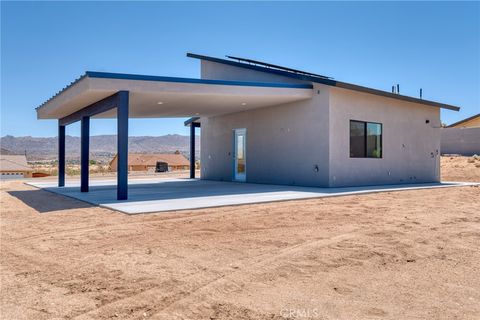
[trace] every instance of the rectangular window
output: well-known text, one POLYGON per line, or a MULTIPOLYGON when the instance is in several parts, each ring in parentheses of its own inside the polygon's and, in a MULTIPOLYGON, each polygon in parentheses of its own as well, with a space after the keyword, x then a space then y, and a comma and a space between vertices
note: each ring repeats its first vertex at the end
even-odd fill
POLYGON ((382 124, 378 123, 367 122, 352 120, 350 120, 350 158, 382 158, 382 124))
POLYGON ((365 127, 365 122, 356 121, 350 120, 350 157, 357 158, 364 158, 366 155, 365 127))

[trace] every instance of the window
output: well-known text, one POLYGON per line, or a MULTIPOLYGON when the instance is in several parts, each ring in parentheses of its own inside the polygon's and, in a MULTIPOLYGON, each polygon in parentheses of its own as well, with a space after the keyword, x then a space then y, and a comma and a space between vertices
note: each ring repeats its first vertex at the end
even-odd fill
POLYGON ((378 123, 366 122, 360 121, 350 120, 350 158, 382 158, 382 124, 378 123))

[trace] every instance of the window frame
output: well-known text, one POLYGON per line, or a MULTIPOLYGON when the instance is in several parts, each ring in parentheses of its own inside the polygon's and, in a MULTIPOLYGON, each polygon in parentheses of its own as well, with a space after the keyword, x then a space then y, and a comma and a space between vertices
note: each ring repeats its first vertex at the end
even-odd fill
POLYGON ((349 153, 349 158, 354 159, 383 159, 383 123, 370 121, 358 120, 354 119, 350 119, 349 122, 349 146, 351 150, 351 122, 356 122, 363 123, 364 125, 364 152, 365 156, 360 157, 356 156, 352 156, 350 152, 349 153), (380 147, 381 145, 380 153, 380 157, 376 157, 368 156, 367 149, 368 151, 367 138, 368 137, 367 132, 368 124, 373 124, 380 125, 380 147))

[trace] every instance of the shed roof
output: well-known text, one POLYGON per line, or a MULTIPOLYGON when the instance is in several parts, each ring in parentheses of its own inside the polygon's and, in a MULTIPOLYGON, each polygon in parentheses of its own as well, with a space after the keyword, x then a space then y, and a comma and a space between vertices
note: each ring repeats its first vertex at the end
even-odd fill
MULTIPOLYGON (((372 88, 362 86, 345 82, 337 81, 331 78, 306 72, 262 62, 257 62, 257 64, 251 63, 239 62, 191 53, 187 53, 187 57, 219 63, 247 69, 279 75, 296 79, 303 80, 346 89, 363 92, 386 97, 422 104, 456 111, 460 110, 460 107, 433 101, 421 99, 409 96, 402 95, 372 88)), ((245 61, 254 61, 256 60, 241 59, 245 61)))
POLYGON ((0 155, 0 171, 34 171, 29 166, 27 162, 26 157, 25 155, 2 155, 4 154, 0 155))

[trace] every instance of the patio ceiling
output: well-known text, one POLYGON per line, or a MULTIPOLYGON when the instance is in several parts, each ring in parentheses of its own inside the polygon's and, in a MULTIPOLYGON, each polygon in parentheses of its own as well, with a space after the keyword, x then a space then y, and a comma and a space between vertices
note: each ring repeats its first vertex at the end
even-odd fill
MULTIPOLYGON (((311 98, 313 93, 312 85, 305 85, 278 83, 267 83, 209 80, 120 74, 93 72, 87 72, 86 74, 61 91, 49 100, 37 108, 37 115, 39 119, 61 119, 91 104, 122 90, 129 91, 129 118, 138 118, 181 117, 202 116, 212 116, 277 105, 311 98)), ((116 118, 116 107, 106 112, 94 116, 94 118, 116 118)))

